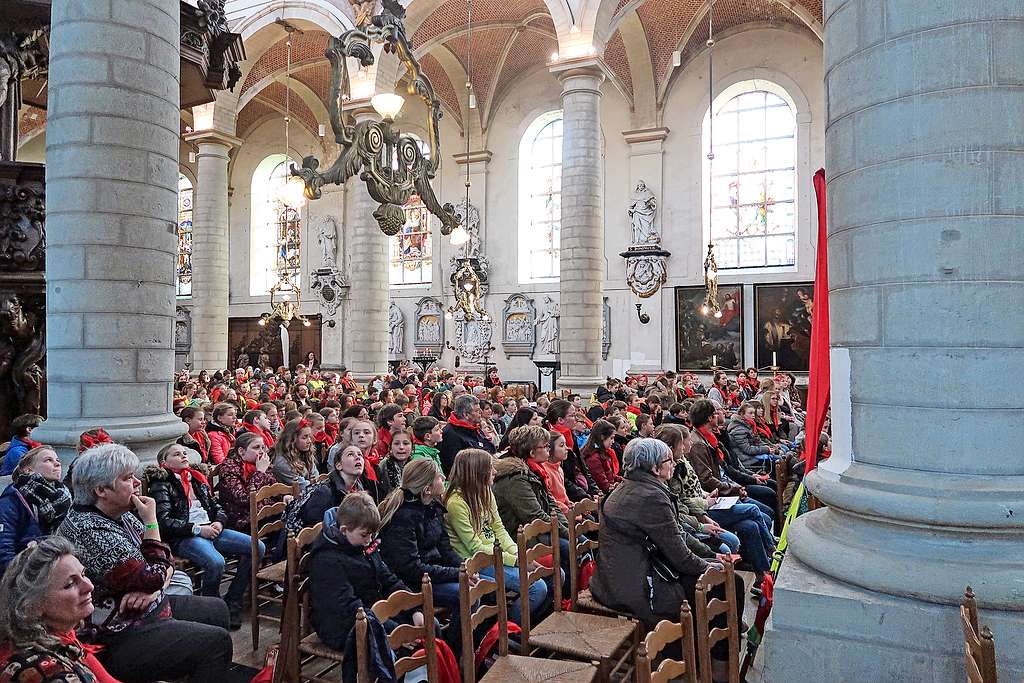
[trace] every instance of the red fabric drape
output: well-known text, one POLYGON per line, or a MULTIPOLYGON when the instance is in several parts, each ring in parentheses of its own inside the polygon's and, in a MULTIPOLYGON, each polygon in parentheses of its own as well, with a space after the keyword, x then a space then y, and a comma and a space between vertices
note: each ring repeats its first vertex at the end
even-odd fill
POLYGON ((826 182, 824 169, 818 169, 813 180, 817 202, 818 216, 817 255, 814 294, 814 311, 812 321, 810 357, 805 429, 806 429, 805 450, 806 471, 810 472, 817 465, 820 436, 830 401, 830 356, 828 271, 827 246, 826 182))

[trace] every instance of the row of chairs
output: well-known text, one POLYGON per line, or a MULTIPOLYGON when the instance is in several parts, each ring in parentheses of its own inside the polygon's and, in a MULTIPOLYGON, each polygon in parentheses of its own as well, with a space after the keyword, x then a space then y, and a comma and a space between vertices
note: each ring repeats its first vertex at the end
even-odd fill
MULTIPOLYGON (((474 635, 483 624, 496 620, 498 627, 497 654, 483 681, 596 681, 627 680, 636 672, 642 680, 669 680, 663 676, 681 670, 690 672, 695 683, 698 663, 704 681, 710 682, 710 647, 726 638, 730 646, 730 681, 739 682, 739 626, 734 591, 725 590, 726 600, 710 599, 710 591, 719 585, 732 586, 733 568, 708 571, 697 584, 697 616, 696 645, 701 659, 694 658, 694 629, 688 605, 684 604, 680 624, 662 623, 641 643, 641 626, 635 619, 602 606, 586 590, 580 590, 578 576, 570 576, 569 611, 563 609, 558 542, 541 543, 541 538, 558 539, 557 521, 536 521, 519 529, 518 538, 521 584, 511 588, 526 596, 531 582, 550 577, 554 588, 553 612, 538 624, 532 624, 528 609, 523 608, 520 655, 509 652, 507 607, 509 587, 505 585, 501 551, 482 552, 466 560, 460 569, 461 667, 464 682, 476 682, 474 635), (651 664, 669 643, 681 640, 685 660, 651 670, 651 664), (495 580, 470 584, 469 578, 491 567, 495 580), (711 621, 722 613, 727 617, 727 628, 710 628, 711 621)), ((285 569, 287 592, 284 602, 281 649, 274 681, 329 683, 337 680, 345 656, 321 643, 309 621, 309 548, 323 528, 322 523, 289 537, 285 569)), ((419 593, 400 591, 370 607, 380 622, 416 608, 424 613, 423 627, 401 626, 389 635, 389 644, 395 652, 405 653, 396 664, 399 675, 424 666, 430 681, 437 680, 433 601, 429 577, 424 576, 419 593), (422 654, 408 655, 406 648, 419 641, 425 643, 422 654)), ((600 525, 588 515, 600 512, 597 501, 581 501, 571 512, 576 522, 570 525, 570 566, 578 566, 579 557, 599 547, 593 533, 600 525)), ((365 650, 366 614, 362 610, 356 617, 357 666, 361 681, 369 682, 365 650)), ((253 494, 253 519, 259 521, 276 513, 274 505, 255 510, 257 499, 283 495, 281 488, 253 494)), ((265 527, 256 527, 254 539, 265 527)), ((263 525, 273 530, 276 521, 263 525)))

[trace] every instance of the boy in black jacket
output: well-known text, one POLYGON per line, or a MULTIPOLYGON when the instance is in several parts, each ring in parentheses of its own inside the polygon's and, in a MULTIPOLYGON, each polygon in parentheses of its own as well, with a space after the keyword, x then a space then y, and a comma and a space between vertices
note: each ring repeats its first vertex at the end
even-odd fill
MULTIPOLYGON (((357 609, 361 607, 368 611, 376 601, 385 599, 396 591, 408 589, 385 564, 377 548, 379 542, 374 538, 380 526, 380 514, 372 498, 365 491, 347 495, 336 510, 325 514, 323 532, 311 548, 313 555, 310 566, 311 621, 321 641, 327 646, 337 650, 343 650, 350 631, 354 628, 357 609)), ((422 626, 424 616, 417 610, 410 619, 415 626, 422 626)), ((398 623, 386 622, 385 628, 389 633, 398 623)))

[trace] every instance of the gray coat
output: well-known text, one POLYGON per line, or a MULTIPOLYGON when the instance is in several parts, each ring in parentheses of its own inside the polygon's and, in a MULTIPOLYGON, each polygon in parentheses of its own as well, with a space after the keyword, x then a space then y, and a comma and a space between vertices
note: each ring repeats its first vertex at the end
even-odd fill
POLYGON ((737 415, 730 420, 728 427, 728 433, 732 452, 737 455, 740 461, 745 467, 756 470, 760 468, 760 463, 755 457, 759 455, 764 455, 770 453, 770 447, 754 434, 752 427, 737 415))
POLYGON ((651 627, 661 619, 678 615, 679 607, 698 578, 708 567, 708 563, 693 554, 688 547, 676 521, 676 512, 669 488, 650 472, 631 472, 606 498, 603 507, 597 567, 590 584, 593 595, 603 605, 635 615, 651 627), (648 538, 656 545, 662 557, 674 567, 681 577, 678 583, 667 583, 651 575, 650 556, 643 546, 648 538))

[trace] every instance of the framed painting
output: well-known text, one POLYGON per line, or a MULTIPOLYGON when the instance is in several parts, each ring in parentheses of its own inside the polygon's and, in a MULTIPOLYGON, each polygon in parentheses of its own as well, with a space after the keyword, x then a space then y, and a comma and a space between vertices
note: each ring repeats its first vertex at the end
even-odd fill
POLYGON ((813 315, 814 295, 814 283, 788 283, 784 284, 756 285, 754 289, 755 308, 754 313, 756 334, 755 353, 755 365, 759 368, 778 367, 782 370, 794 372, 808 372, 809 366, 811 323, 813 315))
POLYGON ((726 370, 741 370, 743 365, 743 308, 742 285, 720 285, 718 291, 718 301, 722 314, 720 318, 703 315, 702 310, 705 294, 704 286, 675 287, 676 327, 676 370, 710 370, 715 364, 726 370))

